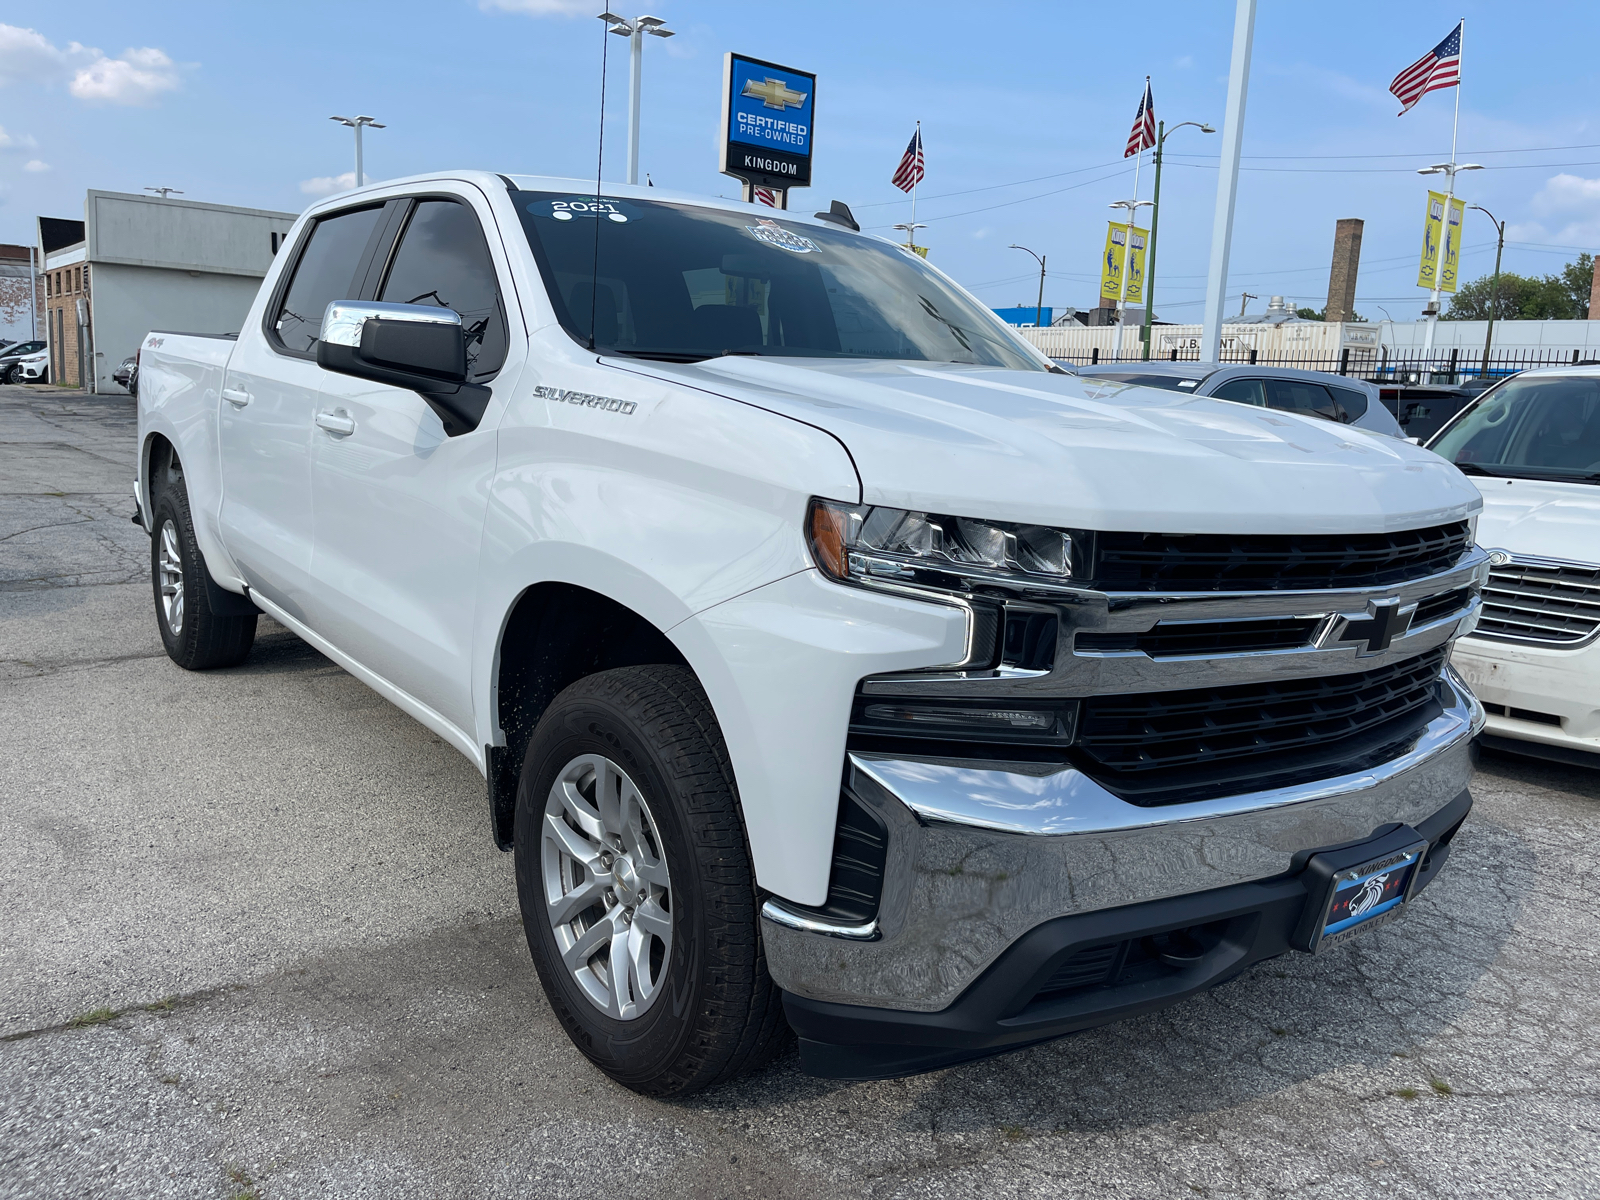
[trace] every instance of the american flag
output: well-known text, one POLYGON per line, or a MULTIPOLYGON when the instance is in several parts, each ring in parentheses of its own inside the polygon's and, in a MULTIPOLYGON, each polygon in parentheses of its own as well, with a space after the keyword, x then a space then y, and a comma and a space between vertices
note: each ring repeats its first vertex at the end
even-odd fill
POLYGON ((771 207, 776 207, 776 194, 772 188, 757 186, 753 188, 753 198, 755 202, 771 207))
POLYGON ((920 124, 908 145, 904 154, 892 178, 892 183, 903 191, 910 192, 925 176, 923 149, 920 136, 920 124))
POLYGON ((1460 69, 1462 26, 1459 22, 1450 35, 1416 62, 1396 76, 1388 89, 1402 102, 1401 116, 1415 105, 1427 92, 1460 85, 1460 69))
POLYGON ((1156 122, 1153 111, 1153 100, 1150 83, 1147 76, 1147 87, 1141 99, 1125 150, 1124 158, 1131 156, 1156 145, 1156 122))

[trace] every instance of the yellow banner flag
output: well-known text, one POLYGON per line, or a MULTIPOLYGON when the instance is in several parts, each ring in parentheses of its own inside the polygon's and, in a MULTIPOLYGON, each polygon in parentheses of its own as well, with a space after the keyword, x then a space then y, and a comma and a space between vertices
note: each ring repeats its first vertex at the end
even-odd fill
POLYGON ((1457 275, 1465 206, 1463 200, 1452 198, 1449 202, 1444 231, 1444 237, 1438 273, 1439 285, 1442 292, 1454 293, 1457 289, 1457 275))
POLYGON ((1121 286, 1127 227, 1113 221, 1109 224, 1102 264, 1100 295, 1102 299, 1118 300, 1121 294, 1121 286))
POLYGON ((1436 286, 1443 235, 1444 218, 1447 195, 1429 190, 1424 232, 1424 240, 1418 275, 1417 286, 1430 289, 1436 286))
POLYGON ((1103 299, 1118 300, 1123 299, 1122 274, 1125 268, 1128 272, 1126 302, 1138 303, 1142 294, 1144 258, 1149 232, 1136 226, 1132 227, 1132 250, 1128 252, 1129 226, 1110 221, 1103 255, 1100 294, 1103 299))

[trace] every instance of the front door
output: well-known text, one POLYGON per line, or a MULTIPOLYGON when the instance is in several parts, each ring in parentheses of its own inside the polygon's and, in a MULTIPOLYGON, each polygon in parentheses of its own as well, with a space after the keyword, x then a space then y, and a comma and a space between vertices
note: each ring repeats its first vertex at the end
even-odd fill
MULTIPOLYGON (((466 732, 473 730, 470 660, 481 532, 496 459, 495 421, 503 406, 491 401, 483 424, 470 433, 447 438, 439 417, 416 392, 329 372, 324 374, 312 444, 315 521, 313 625, 338 647, 466 732)), ((435 305, 457 311, 468 334, 469 379, 501 390, 508 385, 506 317, 495 265, 478 216, 465 200, 433 197, 416 200, 375 298, 387 302, 435 305)))
POLYGON ((383 223, 384 208, 379 204, 319 219, 305 240, 287 287, 280 290, 264 337, 247 330, 231 356, 218 407, 223 499, 219 519, 226 543, 250 587, 297 618, 305 617, 313 538, 310 452, 320 386, 324 373, 313 359, 323 312, 329 302, 349 298, 362 282, 357 277, 383 223))

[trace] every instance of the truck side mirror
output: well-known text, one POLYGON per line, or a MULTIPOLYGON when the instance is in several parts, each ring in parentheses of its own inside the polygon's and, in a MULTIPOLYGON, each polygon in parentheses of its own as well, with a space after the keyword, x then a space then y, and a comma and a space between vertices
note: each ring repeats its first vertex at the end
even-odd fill
POLYGON ((330 371, 416 391, 438 414, 448 437, 473 431, 481 420, 491 394, 488 387, 467 382, 466 340, 460 316, 451 309, 431 306, 344 300, 331 302, 326 309, 316 350, 317 365, 330 371))

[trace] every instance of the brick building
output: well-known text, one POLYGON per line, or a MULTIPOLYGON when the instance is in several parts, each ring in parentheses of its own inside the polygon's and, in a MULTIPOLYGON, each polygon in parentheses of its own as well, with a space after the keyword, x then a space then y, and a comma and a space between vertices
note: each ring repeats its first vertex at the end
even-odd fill
POLYGON ((35 327, 36 316, 43 311, 42 294, 30 297, 30 280, 36 288, 40 283, 34 269, 32 248, 22 245, 0 244, 0 341, 19 342, 33 340, 38 337, 35 327))
POLYGON ((92 351, 89 266, 86 261, 85 222, 42 217, 39 223, 43 266, 45 334, 50 350, 50 382, 83 388, 92 373, 92 351))

